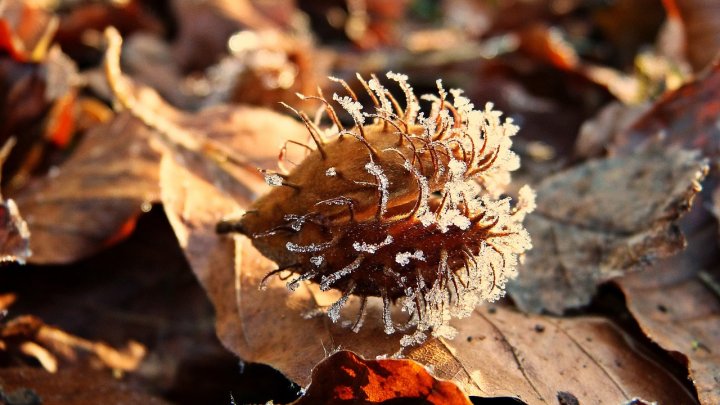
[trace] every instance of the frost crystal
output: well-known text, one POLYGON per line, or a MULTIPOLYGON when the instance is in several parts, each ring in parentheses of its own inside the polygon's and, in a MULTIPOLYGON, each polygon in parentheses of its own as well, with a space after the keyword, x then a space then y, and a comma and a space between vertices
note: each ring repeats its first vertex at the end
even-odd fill
POLYGON ((411 258, 421 261, 425 260, 424 252, 420 250, 416 250, 414 253, 408 252, 403 252, 397 253, 395 257, 395 261, 402 266, 405 266, 409 264, 411 258))
POLYGON ((369 162, 365 165, 365 169, 371 174, 377 178, 378 184, 378 189, 381 195, 379 213, 380 216, 382 216, 386 213, 387 209, 388 197, 389 195, 388 190, 390 183, 388 179, 385 175, 382 168, 378 165, 373 162, 369 162))
POLYGON ((333 323, 335 323, 339 320, 340 316, 340 311, 349 298, 350 294, 346 293, 336 302, 332 304, 328 310, 328 315, 333 323))
POLYGON ((406 100, 406 110, 405 115, 407 118, 409 124, 414 124, 416 115, 419 110, 419 106, 418 101, 414 93, 412 88, 409 84, 407 75, 388 72, 387 77, 392 80, 395 80, 401 88, 405 94, 406 100))
POLYGON ((291 252, 300 253, 309 253, 322 251, 332 246, 332 242, 328 242, 319 244, 311 244, 303 246, 295 244, 291 242, 286 242, 286 249, 291 252))
POLYGON ((315 266, 318 267, 323 263, 324 259, 324 257, 322 256, 314 256, 310 258, 310 262, 315 266))
POLYGON ((285 221, 289 222, 291 228, 295 231, 300 231, 307 218, 308 217, 303 215, 303 216, 292 214, 287 214, 284 218, 285 221))
POLYGON ((353 247, 357 252, 375 253, 379 249, 392 243, 394 238, 390 235, 387 235, 384 241, 378 244, 369 244, 365 242, 354 242, 353 247))
POLYGON ((356 125, 360 125, 364 124, 364 117, 362 113, 362 104, 358 102, 347 96, 341 97, 334 93, 333 99, 339 103, 350 115, 353 119, 356 125))
POLYGON ((266 172, 265 171, 264 176, 265 181, 268 185, 277 187, 278 186, 282 186, 284 180, 279 174, 266 172))
POLYGON ((320 284, 321 290, 325 291, 330 289, 334 283, 343 277, 347 276, 359 267, 363 260, 363 256, 358 256, 354 261, 340 270, 327 276, 323 276, 320 284))
POLYGON ((295 279, 287 283, 286 287, 291 291, 295 291, 301 282, 305 280, 308 280, 314 277, 318 274, 316 271, 308 271, 295 279))

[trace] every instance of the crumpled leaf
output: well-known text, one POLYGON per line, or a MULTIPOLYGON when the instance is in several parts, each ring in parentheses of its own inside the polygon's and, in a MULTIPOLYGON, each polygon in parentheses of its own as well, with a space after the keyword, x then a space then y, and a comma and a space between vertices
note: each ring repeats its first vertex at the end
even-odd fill
POLYGON ((695 386, 702 404, 716 404, 720 399, 720 386, 715 378, 720 372, 719 346, 717 337, 720 333, 720 304, 717 293, 702 277, 717 285, 717 274, 701 273, 704 275, 679 275, 671 269, 666 270, 652 279, 646 276, 638 276, 620 280, 619 283, 626 295, 628 308, 644 332, 662 348, 669 351, 688 365, 689 377, 695 386))
POLYGON ((626 299, 626 305, 642 331, 654 342, 688 368, 688 379, 694 383, 701 404, 715 404, 720 402, 720 383, 716 377, 720 372, 720 338, 720 274, 717 270, 718 249, 717 245, 716 226, 712 221, 707 221, 707 215, 699 205, 682 223, 689 234, 688 249, 681 254, 659 262, 648 271, 631 274, 613 281, 622 291, 626 299))
POLYGON ((51 374, 41 369, 26 367, 0 369, 0 401, 9 405, 32 404, 49 404, 82 405, 90 403, 119 404, 144 404, 161 405, 169 403, 160 398, 153 396, 127 384, 119 381, 107 373, 89 369, 73 369, 51 374))
POLYGON ((14 196, 27 221, 32 236, 31 245, 33 263, 67 263, 89 255, 124 236, 131 231, 134 218, 158 199, 158 170, 159 154, 149 146, 150 131, 141 123, 127 114, 120 114, 106 124, 98 126, 89 131, 70 157, 61 166, 51 169, 45 177, 36 179, 14 196))
POLYGON ((538 198, 536 212, 525 221, 534 246, 527 254, 517 279, 509 284, 508 290, 519 307, 525 311, 538 312, 545 310, 558 315, 568 308, 577 308, 589 303, 598 284, 649 262, 654 258, 667 256, 684 248, 684 239, 674 223, 689 208, 694 196, 701 189, 699 183, 707 172, 707 162, 696 153, 675 149, 646 151, 642 154, 591 161, 547 178, 536 187, 538 198))
POLYGON ((717 117, 720 112, 720 61, 710 67, 694 80, 673 91, 667 93, 631 124, 616 133, 609 145, 610 153, 617 155, 628 155, 650 147, 681 147, 691 149, 699 149, 712 163, 707 185, 711 187, 704 195, 713 201, 711 211, 717 218, 720 211, 720 190, 717 186, 717 162, 720 157, 720 128, 717 124, 717 117))
POLYGON ((391 403, 395 401, 416 401, 428 404, 471 404, 469 398, 453 383, 436 379, 422 365, 410 360, 390 359, 366 360, 351 351, 340 351, 331 355, 316 366, 313 372, 312 382, 302 397, 293 404, 299 405, 308 404, 333 403, 345 401, 365 401, 373 403, 391 403))

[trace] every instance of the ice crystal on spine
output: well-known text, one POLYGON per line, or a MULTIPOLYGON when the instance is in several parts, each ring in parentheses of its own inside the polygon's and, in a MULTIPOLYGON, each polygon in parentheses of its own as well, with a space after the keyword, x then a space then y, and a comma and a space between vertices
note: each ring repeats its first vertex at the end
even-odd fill
POLYGON ((358 89, 365 91, 373 105, 362 105, 350 84, 336 78, 347 94, 335 94, 321 106, 331 124, 324 129, 300 113, 316 149, 288 174, 265 174, 272 191, 257 200, 235 228, 252 238, 255 246, 279 266, 265 278, 290 272, 297 274, 286 286, 293 291, 306 281, 319 283, 321 290, 338 289, 343 296, 325 311, 333 322, 340 320, 342 308, 352 294, 361 298, 361 309, 351 329, 356 332, 362 325, 369 298, 382 301, 381 317, 386 334, 407 331, 400 341, 403 346, 422 343, 429 335, 451 338, 456 334, 449 320, 469 316, 477 305, 503 296, 505 283, 515 276, 519 257, 531 247, 530 238, 521 221, 535 208, 534 193, 528 186, 521 188, 515 205, 509 198, 499 199, 510 181, 510 172, 519 167, 519 159, 510 148, 518 127, 489 104, 478 110, 460 89, 445 90, 438 79, 437 94, 420 97, 432 105, 423 113, 406 75, 390 72, 387 76, 404 97, 404 107, 375 75, 368 82, 359 76, 358 89), (342 116, 349 116, 354 124, 350 129, 342 124, 342 116), (393 315, 395 305, 405 312, 404 319, 393 315))

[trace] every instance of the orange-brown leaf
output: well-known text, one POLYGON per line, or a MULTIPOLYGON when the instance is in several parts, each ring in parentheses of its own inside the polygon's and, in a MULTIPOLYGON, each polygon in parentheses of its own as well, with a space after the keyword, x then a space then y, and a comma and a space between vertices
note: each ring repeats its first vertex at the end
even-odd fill
POLYGON ((421 402, 426 404, 469 405, 471 401, 455 384, 435 378, 421 365, 415 361, 395 359, 367 360, 350 351, 339 351, 318 364, 313 371, 312 381, 305 394, 294 405, 342 403, 346 401, 354 402, 363 401, 371 403, 382 403, 400 400, 421 402))

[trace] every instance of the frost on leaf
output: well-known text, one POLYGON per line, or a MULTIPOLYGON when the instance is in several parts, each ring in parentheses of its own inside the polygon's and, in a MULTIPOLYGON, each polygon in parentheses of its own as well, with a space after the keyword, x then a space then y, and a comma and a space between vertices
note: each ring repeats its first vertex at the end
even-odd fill
POLYGON ((402 329, 401 345, 416 345, 431 336, 451 338, 456 334, 449 321, 468 316, 479 304, 502 297, 506 282, 516 276, 519 257, 531 248, 530 238, 521 221, 534 209, 534 194, 529 187, 523 187, 515 204, 509 198, 497 199, 510 181, 510 172, 518 168, 520 160, 510 149, 517 127, 489 104, 479 111, 460 90, 445 90, 439 80, 437 94, 421 97, 431 102, 430 108, 423 113, 405 75, 391 73, 387 75, 405 94, 404 108, 375 75, 368 81, 358 77, 374 106, 363 106, 348 84, 336 78, 349 95, 335 94, 320 106, 337 130, 333 137, 301 115, 316 146, 296 168, 271 180, 278 186, 256 201, 237 227, 253 239, 253 244, 282 269, 300 275, 296 280, 318 283, 321 291, 337 290, 343 295, 325 311, 336 322, 351 294, 360 297, 362 303, 351 330, 357 331, 363 320, 367 299, 381 300, 383 329, 388 335, 402 329), (351 116, 356 126, 347 129, 338 121, 337 106, 351 116), (396 305, 405 312, 405 319, 393 319, 391 308, 396 305))

